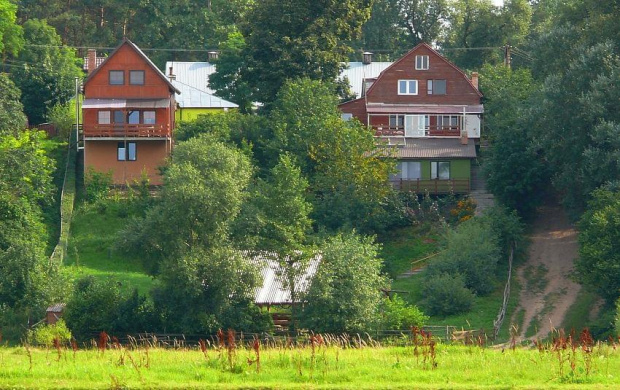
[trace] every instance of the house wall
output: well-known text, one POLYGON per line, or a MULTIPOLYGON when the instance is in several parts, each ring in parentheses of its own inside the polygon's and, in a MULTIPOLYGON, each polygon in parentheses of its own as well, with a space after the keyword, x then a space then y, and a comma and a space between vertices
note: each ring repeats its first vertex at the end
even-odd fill
POLYGON ((170 98, 170 88, 157 72, 137 53, 127 44, 120 47, 97 71, 86 83, 84 92, 86 98, 114 98, 137 99, 170 98), (145 73, 144 85, 129 85, 129 70, 143 70, 145 73), (109 85, 109 70, 121 70, 125 71, 124 81, 124 85, 109 85))
POLYGON ((223 112, 223 108, 180 108, 176 110, 175 116, 177 121, 182 121, 186 122, 193 121, 197 119, 199 115, 205 115, 218 113, 223 112))
POLYGON ((431 160, 415 159, 404 159, 401 161, 417 161, 421 162, 421 166, 422 180, 430 180, 431 176, 431 161, 450 161, 450 171, 451 179, 471 179, 471 159, 453 159, 447 158, 445 159, 435 159, 431 160))
POLYGON ((342 113, 350 113, 361 122, 365 125, 368 125, 367 120, 367 115, 365 101, 362 97, 362 99, 358 99, 347 102, 340 105, 339 104, 339 108, 342 113))
POLYGON ((158 167, 164 165, 166 157, 168 156, 170 147, 169 141, 160 140, 136 141, 131 140, 127 142, 136 142, 136 161, 118 161, 117 156, 118 143, 123 141, 102 140, 90 141, 85 141, 85 151, 84 155, 85 163, 85 173, 90 169, 100 172, 105 172, 112 171, 113 177, 113 184, 119 185, 123 185, 136 179, 140 179, 143 171, 145 169, 152 185, 159 185, 163 184, 162 179, 158 171, 158 167))
MULTIPOLYGON (((96 109, 93 108, 89 109, 83 109, 83 120, 85 124, 98 125, 98 111, 115 111, 117 110, 130 111, 134 109, 128 109, 102 108, 96 109)), ((144 108, 137 109, 135 110, 144 111, 156 111, 156 124, 167 124, 169 119, 170 113, 170 108, 160 108, 156 109, 144 108)), ((111 119, 113 122, 113 114, 111 114, 111 119)))
POLYGON ((420 45, 384 71, 370 89, 366 98, 369 103, 404 104, 414 104, 473 105, 480 104, 480 97, 477 90, 471 84, 465 75, 446 60, 424 45, 420 45), (398 80, 418 80, 418 95, 398 95, 398 80), (446 80, 446 95, 428 95, 427 90, 427 81, 430 79, 446 80), (429 55, 429 70, 415 70, 415 59, 416 55, 429 55))

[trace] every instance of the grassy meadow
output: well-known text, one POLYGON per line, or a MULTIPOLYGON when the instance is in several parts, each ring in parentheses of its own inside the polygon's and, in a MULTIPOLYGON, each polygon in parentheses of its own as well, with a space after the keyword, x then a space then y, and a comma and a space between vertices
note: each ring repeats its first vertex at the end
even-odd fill
POLYGON ((413 388, 452 389, 534 388, 541 389, 616 388, 620 386, 620 350, 604 345, 594 346, 588 354, 579 347, 555 348, 549 345, 541 351, 534 349, 494 349, 475 346, 435 345, 384 347, 369 342, 367 346, 355 347, 334 343, 288 347, 259 347, 259 367, 256 350, 250 347, 234 349, 207 347, 203 351, 198 346, 192 349, 126 348, 121 346, 105 350, 40 349, 20 347, 0 348, 0 388, 65 388, 69 389, 136 388, 181 388, 340 389, 352 388, 363 389, 409 389, 413 388))

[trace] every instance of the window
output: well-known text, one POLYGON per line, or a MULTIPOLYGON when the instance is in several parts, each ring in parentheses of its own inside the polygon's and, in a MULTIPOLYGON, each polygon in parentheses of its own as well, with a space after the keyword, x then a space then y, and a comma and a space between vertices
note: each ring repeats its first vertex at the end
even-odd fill
POLYGON ((109 84, 112 85, 124 85, 124 71, 118 70, 111 70, 109 73, 109 84))
POLYGON ((145 74, 143 70, 130 70, 129 73, 130 78, 129 83, 129 84, 134 85, 144 85, 145 74))
POLYGON ((401 130, 404 126, 404 116, 402 115, 390 115, 389 118, 389 127, 392 128, 401 128, 401 130))
POLYGON ((393 180, 418 180, 422 178, 421 171, 421 162, 417 161, 401 161, 397 163, 397 167, 398 173, 392 174, 390 178, 393 180))
POLYGON ((345 121, 348 121, 352 119, 352 114, 350 113, 342 113, 341 115, 341 119, 345 121))
POLYGON ((146 124, 155 124, 156 122, 156 116, 155 111, 144 111, 143 114, 143 123, 146 124))
POLYGON ((431 164, 431 179, 435 179, 446 180, 450 179, 450 162, 432 161, 431 164))
POLYGON ((398 94, 401 95, 417 95, 418 93, 418 84, 417 80, 399 80, 398 83, 398 94))
POLYGON ((446 93, 446 80, 428 80, 427 83, 427 94, 432 95, 445 95, 446 93))
POLYGON ((117 157, 118 161, 136 161, 137 157, 137 146, 135 142, 119 142, 117 146, 117 157))
POLYGON ((139 124, 140 122, 140 111, 129 111, 127 116, 128 120, 127 123, 130 124, 139 124))
POLYGON ((451 115, 453 116, 445 115, 443 116, 438 116, 437 119, 437 128, 440 130, 459 130, 460 124, 459 116, 451 115))
POLYGON ((124 124, 125 122, 125 114, 124 112, 119 110, 115 110, 114 113, 114 123, 117 124, 124 124))
POLYGON ((111 118, 110 116, 111 112, 109 111, 99 111, 98 114, 98 124, 110 124, 111 122, 111 118))
POLYGON ((415 60, 415 69, 418 70, 428 70, 429 68, 429 56, 427 55, 416 55, 415 60))

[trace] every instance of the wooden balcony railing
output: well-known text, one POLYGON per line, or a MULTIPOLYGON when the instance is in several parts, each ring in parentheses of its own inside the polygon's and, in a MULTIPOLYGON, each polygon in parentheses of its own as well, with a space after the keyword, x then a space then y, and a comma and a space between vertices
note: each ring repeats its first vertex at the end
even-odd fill
MULTIPOLYGON (((424 129, 424 136, 443 136, 456 137, 460 136, 461 126, 429 126, 424 129)), ((375 132, 375 136, 405 136, 405 130, 403 126, 372 126, 375 132)))
POLYGON ((471 189, 469 179, 449 179, 445 180, 437 179, 426 180, 418 179, 411 180, 399 179, 394 180, 390 180, 391 185, 396 189, 402 191, 406 191, 418 193, 424 193, 427 191, 431 194, 444 194, 452 192, 457 193, 469 193, 471 189))
POLYGON ((163 138, 172 136, 171 135, 170 127, 166 124, 117 124, 103 125, 99 124, 93 125, 83 124, 83 132, 85 137, 143 137, 147 138, 152 137, 163 138))

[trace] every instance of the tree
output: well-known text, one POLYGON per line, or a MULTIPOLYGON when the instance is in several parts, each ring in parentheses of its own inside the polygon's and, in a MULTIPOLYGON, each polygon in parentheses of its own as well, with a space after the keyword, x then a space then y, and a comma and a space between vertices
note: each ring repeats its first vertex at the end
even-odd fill
POLYGON ((74 53, 71 49, 60 47, 63 43, 55 30, 44 21, 32 19, 23 24, 24 37, 27 44, 34 45, 23 51, 15 58, 18 65, 12 67, 11 74, 14 81, 23 94, 21 100, 30 124, 39 124, 45 121, 50 108, 58 104, 65 104, 75 93, 75 77, 81 77, 82 73, 74 53))
POLYGON ((407 31, 402 27, 398 4, 398 0, 378 0, 373 2, 370 19, 362 26, 362 35, 360 41, 354 43, 357 49, 367 50, 382 50, 375 55, 380 60, 397 58, 411 48, 411 43, 408 42, 407 31))
POLYGON ((254 3, 247 15, 246 22, 240 27, 247 45, 245 56, 245 65, 241 72, 241 76, 252 90, 252 100, 268 104, 274 100, 277 93, 286 81, 304 77, 329 82, 335 80, 350 50, 348 43, 359 36, 363 24, 370 16, 370 0, 347 0, 343 1, 323 0, 310 2, 299 0, 266 0, 254 3))
POLYGON ((439 37, 442 26, 447 16, 448 12, 447 0, 395 0, 399 11, 400 26, 404 28, 408 33, 408 41, 412 47, 422 42, 432 43, 439 37))
POLYGON ((381 274, 381 261, 378 255, 379 248, 372 239, 359 236, 355 232, 337 235, 326 240, 320 251, 322 258, 316 274, 305 297, 306 302, 301 313, 301 326, 316 332, 350 333, 370 331, 379 321, 379 306, 381 302, 381 289, 386 287, 387 282, 381 274))
POLYGON ((577 278, 582 285, 598 293, 609 302, 613 302, 620 297, 620 252, 618 246, 620 238, 620 194, 617 183, 596 190, 592 193, 592 197, 588 204, 588 208, 581 218, 579 225, 579 257, 575 264, 577 278))
POLYGON ((21 95, 20 91, 6 74, 0 72, 0 88, 3 92, 0 98, 0 137, 4 134, 15 134, 18 130, 22 130, 26 126, 27 120, 23 112, 23 106, 20 101, 21 95))
POLYGON ((4 57, 6 54, 17 55, 23 45, 22 28, 16 22, 16 16, 17 6, 9 0, 0 0, 0 56, 4 57))

